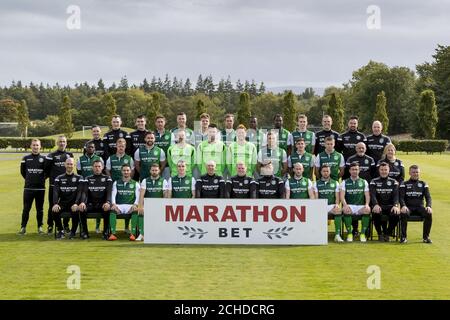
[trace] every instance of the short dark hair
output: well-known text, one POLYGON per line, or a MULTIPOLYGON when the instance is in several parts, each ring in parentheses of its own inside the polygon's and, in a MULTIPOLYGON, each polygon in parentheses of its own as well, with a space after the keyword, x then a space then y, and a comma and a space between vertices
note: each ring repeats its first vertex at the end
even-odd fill
POLYGON ((299 142, 305 142, 305 139, 303 138, 299 138, 295 140, 295 144, 297 144, 299 142))
POLYGON ((157 167, 160 168, 160 165, 157 163, 152 163, 151 168, 153 167, 157 167))
POLYGON ((182 116, 182 115, 186 116, 186 113, 184 112, 180 112, 176 115, 178 116, 182 116))
POLYGON ((326 168, 331 170, 331 166, 327 164, 323 164, 320 168, 320 171, 322 171, 322 169, 326 168))
POLYGON ((161 119, 166 120, 165 116, 161 115, 157 115, 155 119, 155 121, 159 119, 161 119))
POLYGON ((283 118, 284 117, 280 114, 275 114, 273 118, 274 121, 277 117, 283 118))
POLYGON ((389 166, 389 164, 387 162, 383 161, 381 163, 380 161, 379 167, 389 166))
POLYGON ((208 125, 208 128, 216 128, 217 130, 217 125, 213 123, 212 123, 208 125))
POLYGON ((100 128, 100 126, 96 124, 95 124, 91 126, 91 129, 98 128, 96 127, 100 128))
POLYGON ((359 120, 358 116, 353 115, 353 116, 350 117, 349 120, 359 120))
POLYGON ((349 168, 358 167, 360 166, 358 162, 354 161, 356 162, 352 162, 349 167, 349 168))
POLYGON ((104 164, 102 160, 96 159, 98 160, 94 160, 92 163, 93 166, 95 163, 101 163, 103 165, 104 164))
POLYGON ((135 118, 138 119, 145 119, 146 121, 146 116, 142 114, 140 115, 139 115, 135 118))
POLYGON ((414 169, 416 170, 419 169, 419 166, 414 164, 415 165, 411 165, 409 168, 409 170, 414 169))
POLYGON ((154 135, 156 134, 152 131, 147 131, 145 135, 146 138, 148 135, 154 135))
POLYGON ((329 136, 324 139, 325 142, 329 141, 333 141, 334 143, 335 140, 333 136, 329 136))
POLYGON ((121 169, 123 169, 125 167, 129 167, 131 170, 131 168, 130 164, 126 163, 127 164, 122 164, 121 169))

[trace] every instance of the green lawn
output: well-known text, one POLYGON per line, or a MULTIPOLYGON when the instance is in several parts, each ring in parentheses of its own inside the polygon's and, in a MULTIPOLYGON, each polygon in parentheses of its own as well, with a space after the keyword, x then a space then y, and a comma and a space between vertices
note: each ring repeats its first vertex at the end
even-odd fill
POLYGON ((89 241, 73 240, 56 241, 49 237, 36 235, 36 222, 32 211, 27 236, 21 237, 16 235, 20 225, 22 193, 22 181, 18 170, 20 154, 0 154, 0 216, 0 272, 0 299, 450 299, 450 198, 448 194, 450 187, 450 153, 440 155, 399 155, 407 166, 415 162, 422 167, 422 178, 429 183, 433 198, 434 218, 431 236, 435 243, 428 245, 421 243, 421 223, 409 224, 409 244, 371 242, 367 243, 336 244, 331 243, 327 246, 201 246, 161 245, 153 246, 130 242, 123 236, 116 242, 104 242, 94 233, 89 241), (69 265, 78 265, 81 269, 81 290, 71 290, 66 287, 67 274, 66 270, 69 265), (371 264, 381 267, 381 290, 369 290, 366 285, 367 277, 366 270, 371 264))

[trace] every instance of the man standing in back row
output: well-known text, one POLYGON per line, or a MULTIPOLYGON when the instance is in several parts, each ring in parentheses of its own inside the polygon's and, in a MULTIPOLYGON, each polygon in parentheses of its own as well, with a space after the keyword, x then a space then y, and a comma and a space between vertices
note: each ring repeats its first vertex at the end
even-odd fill
POLYGON ((32 139, 31 146, 32 153, 24 157, 21 162, 20 169, 21 174, 25 181, 23 196, 23 207, 21 227, 18 235, 25 235, 30 211, 34 200, 35 201, 37 225, 39 235, 44 233, 42 226, 43 224, 43 208, 45 193, 45 157, 40 154, 41 142, 37 139, 32 139))

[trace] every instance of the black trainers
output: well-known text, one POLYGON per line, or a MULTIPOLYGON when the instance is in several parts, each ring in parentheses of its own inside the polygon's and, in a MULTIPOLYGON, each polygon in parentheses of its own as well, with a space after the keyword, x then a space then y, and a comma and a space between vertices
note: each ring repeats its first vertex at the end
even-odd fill
POLYGON ((71 231, 69 227, 67 226, 64 227, 64 232, 67 234, 69 234, 71 231))
POLYGON ((104 240, 108 240, 109 236, 109 234, 107 233, 103 233, 102 239, 104 240))
POLYGON ((388 235, 384 235, 384 242, 390 242, 390 236, 388 235))
POLYGON ((401 244, 406 244, 408 242, 407 239, 408 238, 401 238, 400 241, 401 244))
POLYGON ((423 242, 428 244, 432 244, 432 240, 429 238, 425 238, 427 239, 423 239, 423 242))
POLYGON ((69 240, 70 238, 71 240, 75 238, 76 234, 74 232, 70 232, 69 236, 69 240))
POLYGON ((53 233, 53 226, 48 226, 47 231, 47 235, 52 235, 53 233))
POLYGON ((83 232, 82 232, 80 236, 81 239, 85 240, 89 238, 89 235, 87 233, 83 232))
POLYGON ((384 242, 385 240, 384 241, 384 236, 380 234, 378 234, 378 241, 380 242, 384 242))
POLYGON ((61 240, 65 238, 64 231, 59 231, 56 236, 56 240, 61 240))

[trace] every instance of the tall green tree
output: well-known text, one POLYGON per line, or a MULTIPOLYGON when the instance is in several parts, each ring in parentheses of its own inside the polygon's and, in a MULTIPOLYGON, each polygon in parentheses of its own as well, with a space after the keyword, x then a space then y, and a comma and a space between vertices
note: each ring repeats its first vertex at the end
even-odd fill
POLYGON ((295 118, 296 120, 296 109, 295 104, 296 106, 295 96, 291 90, 287 91, 283 98, 283 104, 282 108, 283 112, 283 125, 287 130, 292 131, 295 129, 296 123, 295 118))
POLYGON ((27 137, 28 127, 30 122, 28 109, 27 104, 25 100, 22 100, 20 104, 19 103, 17 112, 18 120, 18 127, 22 138, 23 137, 27 137))
POLYGON ((344 107, 341 98, 333 92, 331 95, 329 102, 328 113, 331 117, 333 122, 332 125, 332 129, 338 132, 343 132, 344 130, 344 107))
POLYGON ((114 98, 111 93, 107 93, 102 97, 101 101, 102 109, 103 109, 105 113, 103 120, 103 124, 110 126, 112 117, 117 114, 117 109, 116 102, 114 98))
POLYGON ((1 100, 0 101, 0 122, 15 122, 17 119, 17 111, 18 107, 17 102, 12 99, 3 99, 1 100))
POLYGON ((249 119, 251 115, 250 98, 249 94, 246 92, 242 92, 239 97, 239 104, 237 112, 237 120, 238 124, 247 124, 249 119))
POLYGON ((197 101, 196 106, 196 120, 200 119, 200 115, 207 112, 207 109, 203 100, 199 98, 197 101))
POLYGON ((418 117, 420 125, 416 126, 420 129, 420 136, 427 139, 434 139, 436 136, 436 126, 438 122, 438 116, 434 92, 428 89, 423 91, 420 96, 419 106, 418 113, 418 117))
POLYGON ((386 101, 387 101, 384 90, 383 92, 382 90, 377 96, 375 112, 374 114, 373 121, 379 120, 382 124, 383 129, 383 133, 387 133, 389 126, 389 119, 387 115, 386 106, 386 101))
POLYGON ((73 111, 71 106, 71 102, 69 96, 65 95, 63 98, 63 100, 58 116, 58 120, 56 124, 56 128, 57 128, 59 132, 64 133, 67 138, 71 138, 73 134, 74 130, 73 124, 72 121, 72 113, 73 111))

